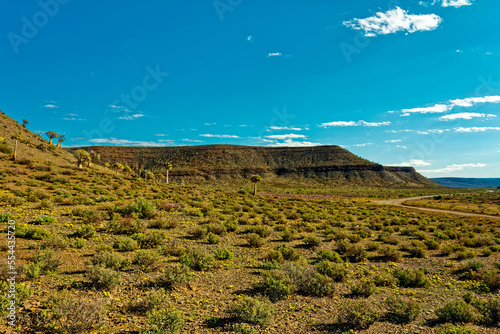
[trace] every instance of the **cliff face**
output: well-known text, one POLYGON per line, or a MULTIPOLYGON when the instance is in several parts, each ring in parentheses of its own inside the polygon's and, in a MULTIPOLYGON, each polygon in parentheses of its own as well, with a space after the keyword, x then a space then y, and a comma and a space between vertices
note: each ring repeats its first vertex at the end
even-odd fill
POLYGON ((83 149, 100 154, 102 163, 111 163, 118 162, 130 166, 136 170, 146 169, 155 172, 161 172, 163 163, 169 161, 173 164, 172 176, 191 179, 230 178, 247 178, 253 174, 259 174, 265 177, 292 177, 320 179, 322 182, 347 183, 370 185, 437 186, 433 182, 419 174, 411 167, 385 167, 361 158, 338 146, 328 146, 296 148, 278 148, 224 145, 208 145, 206 146, 169 147, 120 147, 102 146, 84 147, 83 149))

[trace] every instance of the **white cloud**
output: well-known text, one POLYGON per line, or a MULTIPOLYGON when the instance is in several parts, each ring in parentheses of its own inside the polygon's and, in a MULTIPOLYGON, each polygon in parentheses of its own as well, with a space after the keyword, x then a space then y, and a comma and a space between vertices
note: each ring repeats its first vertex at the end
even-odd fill
POLYGON ((385 143, 395 143, 403 141, 400 139, 395 139, 393 140, 385 140, 385 143))
POLYGON ((364 143, 360 144, 356 144, 352 146, 360 147, 364 147, 372 145, 372 143, 364 143))
POLYGON ((449 106, 442 104, 436 104, 436 105, 428 107, 424 107, 408 109, 403 109, 401 112, 405 114, 416 113, 424 113, 422 114, 431 113, 443 113, 449 110, 449 106))
POLYGON ((60 108, 56 105, 51 103, 49 104, 47 104, 42 107, 54 109, 56 108, 60 108))
POLYGON ((71 121, 86 121, 86 119, 79 119, 72 117, 68 118, 61 118, 62 120, 71 121))
POLYGON ((216 125, 216 123, 214 122, 212 123, 204 123, 204 125, 211 126, 212 125, 216 125))
POLYGON ((282 135, 273 135, 265 136, 265 138, 282 140, 285 139, 291 139, 306 138, 306 136, 305 135, 295 134, 284 134, 282 135))
POLYGON ((304 130, 302 128, 294 127, 289 127, 285 126, 281 127, 277 126, 270 126, 268 130, 285 130, 296 131, 300 131, 304 130))
POLYGON ((201 134, 199 135, 203 137, 216 138, 240 138, 240 137, 235 135, 231 135, 223 134, 224 135, 216 134, 201 134))
POLYGON ((288 54, 284 54, 280 52, 275 52, 271 53, 268 53, 268 58, 276 57, 289 58, 293 57, 292 55, 288 54))
POLYGON ((402 145, 396 145, 397 148, 407 149, 409 147, 402 145))
POLYGON ((462 127, 460 127, 455 129, 455 132, 462 133, 480 132, 484 132, 489 130, 493 130, 500 131, 500 127, 466 127, 468 128, 462 127))
POLYGON ((140 146, 165 146, 165 144, 155 142, 147 141, 135 141, 126 139, 106 138, 96 138, 98 139, 93 139, 87 140, 92 143, 103 144, 123 145, 140 146))
POLYGON ((344 25, 356 30, 363 30, 366 37, 373 37, 379 35, 384 35, 394 33, 401 31, 405 31, 409 33, 413 33, 419 31, 430 31, 435 29, 438 27, 442 20, 438 15, 434 14, 417 15, 409 14, 404 10, 398 7, 394 9, 386 12, 387 13, 379 12, 375 15, 364 19, 355 19, 343 22, 344 25))
POLYGON ((358 126, 367 126, 371 127, 386 126, 391 124, 391 122, 368 122, 361 120, 357 122, 351 121, 337 121, 325 123, 320 124, 319 127, 339 127, 358 126))
MULTIPOLYGON (((419 113, 423 114, 432 113, 444 113, 450 111, 456 107, 461 107, 466 108, 475 106, 476 104, 495 103, 500 103, 500 96, 485 96, 483 97, 476 97, 450 100, 447 102, 435 104, 434 106, 413 108, 409 109, 402 109, 400 112, 403 114, 400 116, 408 116, 413 113, 419 113)), ((389 111, 388 113, 393 113, 393 111, 389 111)))
MULTIPOLYGON (((268 145, 268 146, 277 147, 305 147, 318 146, 322 144, 318 143, 317 143, 302 141, 303 142, 295 141, 294 140, 290 138, 288 139, 287 139, 283 142, 273 142, 273 143, 268 145)), ((265 140, 263 139, 263 141, 267 141, 265 140)))
POLYGON ((134 120, 138 118, 145 117, 145 115, 143 114, 132 114, 134 115, 124 116, 118 117, 118 119, 125 120, 134 120))
POLYGON ((163 137, 168 136, 168 134, 155 134, 155 136, 163 137))
POLYGON ((472 1, 474 0, 443 0, 442 3, 442 7, 452 7, 459 8, 457 7, 472 5, 472 1))
POLYGON ((405 166, 418 167, 427 166, 431 165, 431 163, 427 161, 419 159, 413 159, 409 161, 397 164, 389 164, 386 166, 405 166))
POLYGON ((200 143, 205 142, 201 140, 185 139, 181 139, 181 141, 186 142, 195 142, 200 143))
POLYGON ((247 41, 252 42, 256 41, 255 40, 255 38, 251 35, 250 34, 247 38, 247 41))
POLYGON ((487 115, 482 113, 478 113, 464 112, 466 113, 461 113, 451 114, 439 117, 438 119, 442 121, 446 121, 460 119, 469 120, 473 118, 492 117, 496 117, 496 115, 487 115))
POLYGON ((481 168, 486 166, 486 164, 478 163, 472 163, 470 164, 455 164, 447 166, 443 168, 432 170, 419 170, 419 172, 432 173, 447 173, 464 170, 466 168, 481 168))

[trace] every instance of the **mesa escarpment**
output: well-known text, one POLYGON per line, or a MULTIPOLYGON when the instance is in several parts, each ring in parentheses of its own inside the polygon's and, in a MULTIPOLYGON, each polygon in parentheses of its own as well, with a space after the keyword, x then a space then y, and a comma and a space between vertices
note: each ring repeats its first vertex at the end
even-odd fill
POLYGON ((254 173, 270 178, 286 178, 314 179, 322 182, 338 184, 354 184, 370 186, 438 186, 435 183, 419 174, 411 167, 385 167, 357 156, 339 146, 298 147, 261 147, 230 145, 205 145, 201 146, 165 147, 126 147, 100 146, 82 147, 86 150, 100 155, 102 164, 119 162, 128 165, 137 171, 145 169, 154 172, 162 172, 162 166, 167 160, 174 165, 170 175, 183 179, 197 180, 247 178, 254 173))

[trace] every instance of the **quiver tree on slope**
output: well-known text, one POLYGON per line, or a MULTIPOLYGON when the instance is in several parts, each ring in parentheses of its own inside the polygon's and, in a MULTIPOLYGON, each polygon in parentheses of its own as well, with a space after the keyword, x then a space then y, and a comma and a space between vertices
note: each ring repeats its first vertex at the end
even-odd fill
POLYGON ((124 168, 124 172, 128 175, 130 175, 132 172, 132 168, 129 166, 125 166, 124 168))
POLYGON ((251 182, 254 183, 254 190, 253 195, 255 196, 257 192, 257 183, 258 183, 262 181, 262 177, 259 175, 254 175, 252 176, 251 177, 251 182))
POLYGON ((59 135, 58 140, 58 142, 56 146, 60 148, 61 146, 62 148, 62 144, 65 140, 65 136, 66 135, 63 134, 59 135))
POLYGON ((23 123, 22 125, 25 129, 26 127, 26 125, 30 123, 25 119, 23 119, 22 121, 23 123))
POLYGON ((15 147, 13 152, 13 156, 12 159, 15 160, 17 159, 17 144, 19 140, 22 140, 22 135, 20 132, 19 134, 15 134, 11 136, 12 137, 10 138, 15 140, 15 147))
POLYGON ((80 149, 76 151, 75 150, 74 155, 77 160, 77 164, 79 168, 82 168, 84 164, 85 165, 90 165, 91 159, 90 154, 86 151, 82 149, 80 149))
POLYGON ((116 171, 116 175, 118 175, 118 172, 124 169, 124 168, 123 164, 116 162, 118 163, 114 163, 113 165, 113 169, 117 170, 116 171))
POLYGON ((169 162, 165 162, 163 165, 163 166, 166 170, 166 182, 168 185, 169 181, 169 172, 172 168, 172 164, 169 162))
POLYGON ((60 136, 55 132, 53 131, 49 131, 45 133, 48 138, 50 139, 49 141, 49 145, 53 145, 53 138, 56 138, 60 136))

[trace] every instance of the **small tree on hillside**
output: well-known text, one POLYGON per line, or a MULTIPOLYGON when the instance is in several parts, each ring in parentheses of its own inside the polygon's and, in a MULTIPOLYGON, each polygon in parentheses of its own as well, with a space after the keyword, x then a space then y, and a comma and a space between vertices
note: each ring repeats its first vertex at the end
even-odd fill
POLYGON ((83 165, 89 165, 91 161, 91 159, 90 154, 86 151, 82 149, 76 150, 73 154, 77 160, 77 165, 79 168, 83 168, 83 165))
POLYGON ((113 165, 113 169, 117 170, 116 171, 116 175, 118 175, 119 171, 123 170, 124 168, 123 164, 116 162, 118 163, 114 163, 113 165))
POLYGON ((63 135, 62 133, 58 138, 58 142, 56 146, 60 148, 62 147, 62 143, 66 140, 65 137, 64 133, 63 135))
POLYGON ((111 167, 109 166, 111 165, 107 162, 103 165, 107 168, 111 167))
POLYGON ((17 160, 17 144, 19 140, 22 140, 22 135, 20 132, 19 134, 15 134, 11 136, 12 137, 10 138, 15 140, 15 146, 12 159, 15 160, 17 160))
POLYGON ((22 125, 25 129, 26 127, 26 125, 30 123, 25 119, 23 119, 22 121, 23 123, 22 125))
POLYGON ((172 164, 169 162, 165 162, 163 165, 163 166, 166 170, 166 182, 168 185, 169 181, 169 172, 172 168, 172 164))
POLYGON ((154 180, 155 178, 155 174, 149 171, 149 172, 146 173, 146 179, 150 180, 154 180))
POLYGON ((254 183, 254 190, 253 195, 255 196, 257 193, 257 183, 261 182, 262 181, 262 177, 259 175, 254 175, 252 176, 251 177, 251 182, 254 183))
POLYGON ((49 141, 49 145, 53 145, 53 138, 57 138, 59 136, 56 132, 52 131, 49 131, 45 133, 48 138, 50 139, 49 141))
POLYGON ((132 168, 129 166, 125 166, 124 168, 124 172, 128 175, 130 175, 132 172, 132 168))

